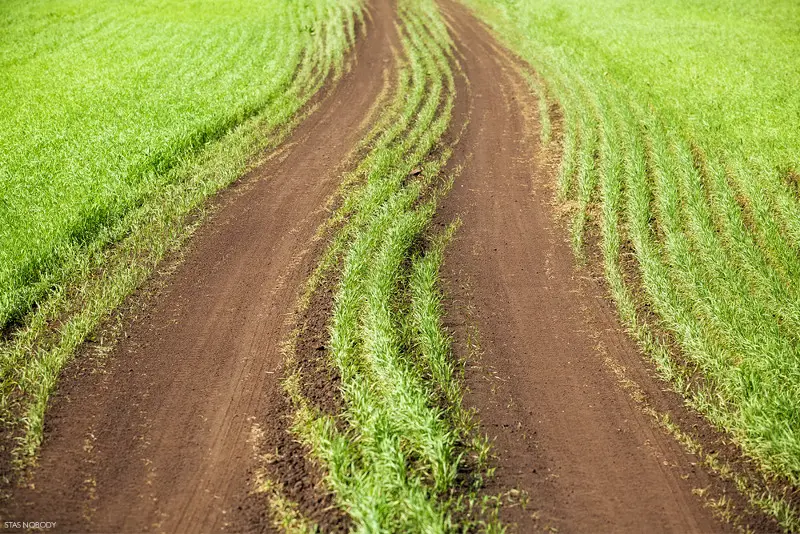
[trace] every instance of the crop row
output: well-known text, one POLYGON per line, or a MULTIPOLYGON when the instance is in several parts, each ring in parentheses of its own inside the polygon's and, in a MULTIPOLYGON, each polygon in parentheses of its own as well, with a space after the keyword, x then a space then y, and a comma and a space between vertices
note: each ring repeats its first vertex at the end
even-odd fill
POLYGON ((324 469, 326 485, 333 491, 337 504, 353 518, 355 531, 440 532, 457 530, 469 516, 470 483, 463 477, 469 457, 485 460, 486 444, 471 437, 472 419, 462 408, 457 366, 452 360, 449 338, 442 328, 438 274, 443 248, 456 226, 434 236, 428 229, 439 198, 450 186, 443 168, 451 152, 439 142, 450 124, 454 99, 453 59, 449 34, 433 0, 400 0, 398 4, 400 49, 391 100, 363 144, 369 151, 346 181, 341 203, 328 224, 337 230, 314 278, 335 280, 335 294, 330 324, 329 363, 340 377, 341 413, 327 413, 305 398, 301 384, 303 354, 297 354, 293 372, 285 382, 294 407, 293 430, 324 469))

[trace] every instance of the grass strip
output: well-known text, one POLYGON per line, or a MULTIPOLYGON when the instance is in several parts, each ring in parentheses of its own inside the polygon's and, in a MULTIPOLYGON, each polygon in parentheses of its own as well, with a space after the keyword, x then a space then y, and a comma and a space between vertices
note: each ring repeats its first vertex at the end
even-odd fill
POLYGON ((462 410, 458 371, 450 352, 450 340, 442 328, 438 273, 444 245, 455 230, 455 224, 438 236, 426 239, 438 197, 450 186, 439 175, 451 151, 438 142, 450 124, 454 94, 450 38, 435 4, 432 0, 399 0, 399 31, 402 50, 393 101, 368 138, 372 143, 353 176, 346 179, 342 203, 326 228, 336 228, 317 273, 341 266, 330 326, 329 358, 341 380, 342 414, 322 413, 303 396, 298 365, 284 383, 294 407, 293 430, 323 468, 327 485, 334 493, 338 505, 352 517, 355 531, 384 532, 449 532, 480 524, 484 530, 502 530, 496 519, 476 512, 474 488, 462 473, 468 465, 485 462, 489 454, 485 442, 474 437, 472 415, 462 410))

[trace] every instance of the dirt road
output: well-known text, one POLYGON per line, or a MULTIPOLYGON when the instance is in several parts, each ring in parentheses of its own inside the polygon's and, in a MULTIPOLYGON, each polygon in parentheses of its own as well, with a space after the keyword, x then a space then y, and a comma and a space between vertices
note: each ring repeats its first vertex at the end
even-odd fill
POLYGON ((620 387, 605 358, 626 366, 636 379, 647 380, 641 356, 615 322, 615 312, 599 297, 604 292, 592 282, 579 283, 565 228, 558 228, 552 208, 554 169, 537 160, 539 132, 534 101, 510 58, 466 9, 448 0, 444 4, 462 59, 466 80, 459 84, 457 109, 461 115, 468 114, 471 120, 456 149, 451 166, 465 165, 438 216, 445 220, 459 215, 464 223, 447 252, 443 274, 450 301, 448 319, 457 336, 456 352, 468 359, 467 330, 477 328, 481 354, 480 363, 469 370, 467 403, 477 407, 484 428, 495 440, 499 461, 498 487, 518 487, 530 493, 530 510, 511 514, 522 532, 553 527, 560 532, 717 532, 725 530, 691 490, 708 485, 704 473, 692 473, 694 457, 686 456, 674 440, 663 434, 620 387))
POLYGON ((342 162, 368 126, 364 122, 383 85, 383 72, 392 56, 386 38, 392 30, 393 11, 387 0, 371 2, 372 21, 355 49, 356 63, 314 113, 291 135, 284 156, 253 171, 222 197, 220 211, 199 232, 182 262, 155 301, 138 316, 126 319, 125 336, 110 355, 104 372, 63 381, 48 413, 45 441, 33 482, 35 489, 16 494, 15 510, 6 517, 34 517, 58 522, 58 531, 135 532, 153 530, 173 533, 221 530, 247 488, 247 474, 252 454, 248 439, 253 416, 262 413, 271 390, 278 387, 279 345, 286 335, 284 324, 313 261, 307 253, 312 236, 326 215, 321 208, 339 183, 342 162))

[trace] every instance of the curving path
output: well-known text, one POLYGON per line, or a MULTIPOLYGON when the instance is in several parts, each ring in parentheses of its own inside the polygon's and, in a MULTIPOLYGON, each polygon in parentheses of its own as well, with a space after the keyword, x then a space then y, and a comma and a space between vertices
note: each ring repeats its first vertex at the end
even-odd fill
POLYGON ((456 352, 471 363, 467 373, 467 402, 477 408, 484 430, 494 439, 498 462, 497 491, 514 486, 529 493, 529 510, 510 509, 508 519, 517 522, 522 532, 555 528, 559 532, 718 532, 727 530, 691 491, 709 485, 706 474, 693 469, 697 459, 686 455, 678 444, 656 426, 620 385, 608 363, 624 366, 638 380, 649 380, 641 356, 615 321, 615 311, 604 302, 602 289, 593 283, 578 281, 566 230, 557 224, 552 203, 555 166, 539 159, 538 107, 518 70, 520 65, 465 8, 449 0, 442 0, 461 58, 463 78, 458 89, 457 111, 470 119, 453 155, 452 169, 463 166, 451 193, 442 203, 438 216, 444 220, 458 216, 463 223, 454 242, 446 249, 443 273, 449 298, 448 320, 456 335, 456 352), (478 362, 468 344, 475 330, 479 339, 478 362))
POLYGON ((221 208, 197 233, 177 270, 167 277, 166 285, 138 316, 126 318, 125 336, 109 356, 103 373, 64 379, 48 413, 46 434, 32 488, 16 494, 12 517, 34 517, 58 522, 58 532, 207 532, 225 529, 249 489, 247 478, 253 455, 249 438, 254 416, 264 413, 271 391, 279 386, 280 342, 287 336, 286 320, 314 260, 307 253, 314 233, 327 215, 322 208, 339 183, 342 164, 366 130, 371 106, 378 98, 392 54, 388 40, 393 28, 393 10, 388 1, 373 1, 366 36, 360 36, 352 68, 289 139, 281 154, 248 174, 220 198, 221 208))

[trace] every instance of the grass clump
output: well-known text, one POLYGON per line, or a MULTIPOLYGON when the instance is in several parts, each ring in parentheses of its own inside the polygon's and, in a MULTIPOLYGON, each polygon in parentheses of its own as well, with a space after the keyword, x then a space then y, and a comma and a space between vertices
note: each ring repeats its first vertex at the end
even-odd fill
POLYGON ((715 1, 651 3, 636 0, 592 2, 581 0, 535 2, 467 0, 495 29, 500 37, 533 65, 545 81, 547 92, 561 107, 564 117, 559 196, 575 205, 571 235, 578 255, 583 253, 586 233, 595 227, 601 235, 601 255, 605 274, 622 318, 658 364, 661 371, 691 403, 725 431, 768 473, 797 486, 800 480, 800 254, 798 228, 800 201, 791 183, 800 148, 795 117, 800 113, 800 101, 792 96, 798 81, 799 41, 790 37, 800 17, 797 4, 775 0, 758 4, 735 1, 723 5, 715 1), (667 332, 680 351, 671 351, 652 327, 667 332))

